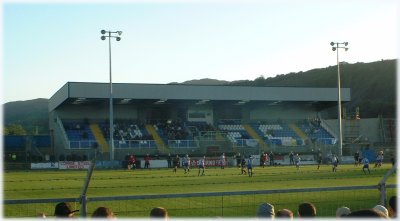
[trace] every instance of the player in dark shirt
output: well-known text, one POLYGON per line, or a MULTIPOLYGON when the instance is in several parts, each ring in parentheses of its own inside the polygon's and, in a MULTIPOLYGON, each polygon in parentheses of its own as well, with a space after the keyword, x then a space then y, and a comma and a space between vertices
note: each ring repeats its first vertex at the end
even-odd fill
POLYGON ((360 156, 359 151, 358 151, 354 153, 354 166, 358 166, 360 163, 360 156))
POLYGON ((179 163, 180 160, 178 155, 176 155, 176 156, 173 160, 173 169, 174 167, 173 172, 176 173, 179 163))
POLYGON ((247 174, 246 169, 246 162, 245 158, 242 158, 241 161, 241 165, 240 163, 241 167, 241 174, 244 174, 242 173, 247 174))
POLYGON ((319 171, 320 166, 322 162, 322 153, 319 153, 317 159, 318 166, 317 168, 319 171))

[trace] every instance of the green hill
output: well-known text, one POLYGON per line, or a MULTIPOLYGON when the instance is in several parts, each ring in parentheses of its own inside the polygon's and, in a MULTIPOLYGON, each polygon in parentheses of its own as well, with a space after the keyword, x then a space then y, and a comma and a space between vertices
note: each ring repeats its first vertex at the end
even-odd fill
POLYGON ((48 123, 48 99, 39 98, 41 99, 28 100, 26 101, 21 101, 9 102, 3 105, 4 117, 4 125, 7 126, 11 124, 15 124, 20 125, 25 129, 28 134, 35 134, 37 130, 38 134, 49 134, 48 123))
MULTIPOLYGON (((396 110, 396 68, 397 60, 384 60, 370 63, 358 63, 352 64, 340 63, 341 79, 341 87, 346 87, 351 89, 351 101, 343 106, 348 110, 355 110, 356 106, 360 108, 360 114, 362 118, 373 118, 382 115, 383 117, 394 118, 396 110)), ((306 72, 291 73, 270 78, 259 77, 253 81, 237 81, 229 83, 229 85, 254 86, 267 86, 271 87, 275 86, 298 87, 337 87, 337 66, 329 66, 331 67, 310 70, 306 72)), ((337 113, 334 107, 332 113, 337 113)))

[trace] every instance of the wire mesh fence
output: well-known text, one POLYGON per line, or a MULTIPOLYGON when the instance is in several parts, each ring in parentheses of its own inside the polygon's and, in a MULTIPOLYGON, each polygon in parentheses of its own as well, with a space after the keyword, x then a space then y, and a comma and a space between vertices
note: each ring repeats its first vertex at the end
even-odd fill
MULTIPOLYGON (((111 208, 118 217, 132 217, 141 218, 148 217, 151 209, 155 207, 165 207, 171 217, 201 217, 205 218, 222 217, 255 217, 256 211, 259 204, 266 202, 273 204, 276 210, 285 208, 291 210, 296 213, 298 204, 304 202, 312 202, 317 208, 317 216, 322 217, 334 217, 336 209, 342 206, 346 206, 354 210, 371 208, 379 204, 380 194, 376 185, 372 186, 333 187, 321 188, 285 189, 275 190, 246 191, 230 192, 220 192, 177 194, 131 196, 99 197, 87 198, 87 216, 90 216, 95 209, 100 206, 105 206, 111 208)), ((55 204, 59 202, 71 202, 75 210, 81 208, 80 198, 60 198, 58 199, 4 200, 4 216, 8 218, 19 217, 34 217, 41 212, 51 216, 53 214, 55 204)), ((396 189, 397 185, 386 185, 388 198, 396 194, 396 189)))

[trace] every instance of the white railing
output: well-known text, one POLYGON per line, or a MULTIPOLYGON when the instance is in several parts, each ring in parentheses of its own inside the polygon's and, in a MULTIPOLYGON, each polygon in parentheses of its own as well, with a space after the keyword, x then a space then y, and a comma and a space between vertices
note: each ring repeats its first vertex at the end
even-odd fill
POLYGON ((168 140, 168 147, 171 148, 198 148, 194 140, 168 140))

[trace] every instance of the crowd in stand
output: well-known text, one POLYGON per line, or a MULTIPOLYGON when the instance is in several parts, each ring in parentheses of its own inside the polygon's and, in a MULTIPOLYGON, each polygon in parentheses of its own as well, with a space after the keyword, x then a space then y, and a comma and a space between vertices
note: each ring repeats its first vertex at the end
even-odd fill
MULTIPOLYGON (((144 122, 137 120, 116 120, 114 123, 114 131, 113 136, 115 140, 121 140, 125 141, 134 140, 153 140, 154 138, 149 134, 146 131, 144 122)), ((185 140, 190 139, 190 135, 191 133, 187 125, 189 123, 178 119, 172 120, 155 120, 150 122, 160 134, 168 140, 185 140)), ((89 139, 88 132, 89 124, 88 120, 83 120, 81 121, 73 122, 65 125, 66 130, 80 130, 82 139, 89 139)), ((305 119, 303 123, 309 127, 305 131, 306 134, 311 135, 319 131, 321 127, 321 119, 317 117, 305 119)), ((193 124, 197 131, 213 131, 217 130, 210 124, 203 123, 199 124, 193 124)), ((110 129, 107 122, 101 123, 101 129, 105 137, 109 137, 110 129)), ((220 123, 236 125, 237 124, 242 124, 236 120, 220 120, 220 123)), ((247 133, 240 133, 241 137, 237 139, 252 139, 247 133)), ((274 130, 268 130, 264 132, 274 138, 274 130)), ((282 122, 279 119, 278 124, 282 122)))
MULTIPOLYGON (((310 219, 317 217, 317 208, 313 203, 305 202, 300 203, 297 208, 297 214, 289 209, 283 208, 276 211, 275 207, 271 204, 266 202, 259 205, 255 214, 258 219, 268 219, 281 218, 293 220, 296 216, 301 219, 303 218, 310 219)), ((350 208, 343 206, 336 209, 335 215, 337 219, 346 218, 369 218, 392 219, 397 219, 397 196, 393 196, 389 199, 388 208, 379 204, 372 208, 370 208, 352 211, 350 208)), ((62 201, 55 206, 54 216, 58 218, 74 218, 79 210, 74 210, 70 204, 62 201)), ((116 218, 114 212, 109 208, 104 206, 100 206, 92 213, 91 218, 95 218, 112 219, 116 218)), ((160 207, 155 207, 149 211, 149 218, 163 219, 167 220, 169 216, 167 209, 160 207)), ((46 214, 41 213, 37 216, 41 218, 46 218, 46 214)))
POLYGON ((182 121, 178 120, 169 120, 165 122, 158 121, 155 125, 154 125, 156 129, 161 130, 164 135, 166 135, 167 139, 170 140, 185 140, 188 138, 189 134, 184 123, 182 121))

